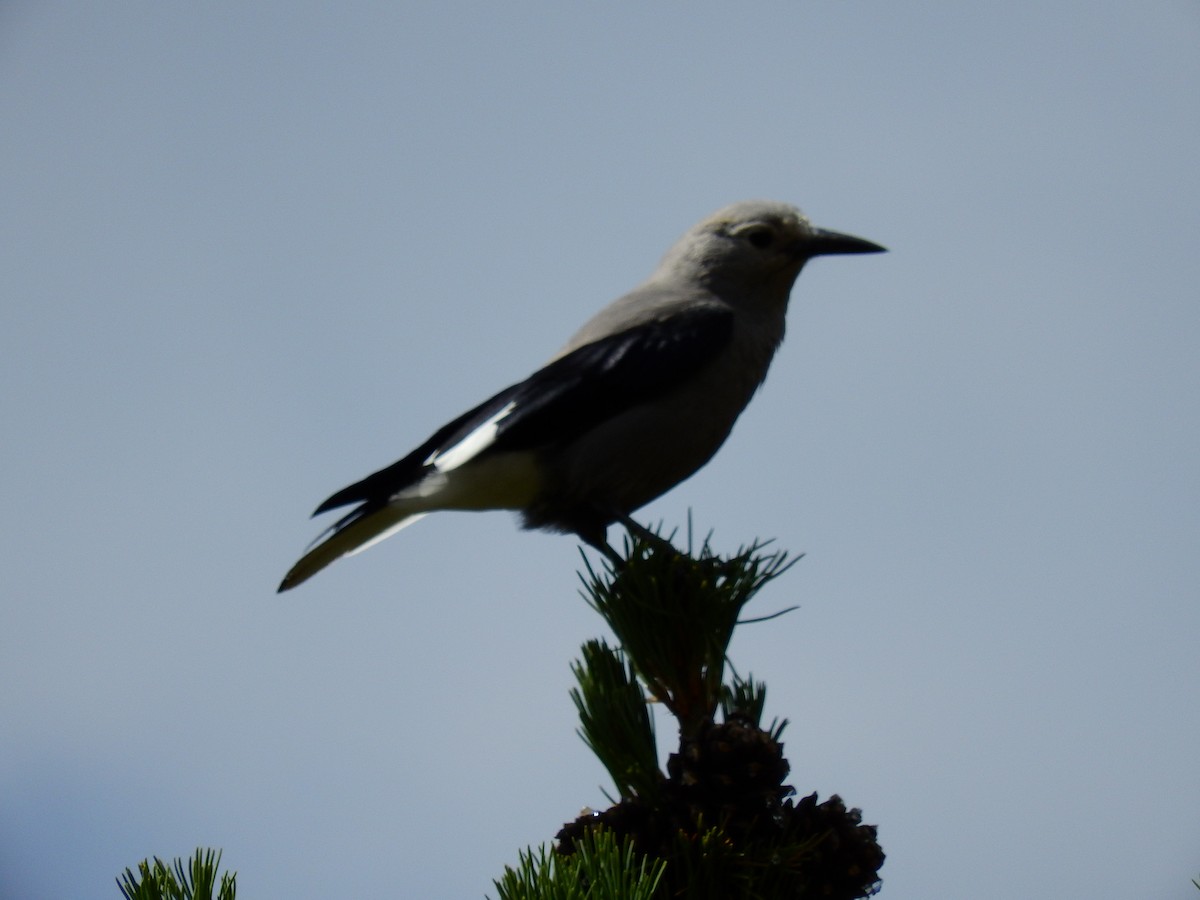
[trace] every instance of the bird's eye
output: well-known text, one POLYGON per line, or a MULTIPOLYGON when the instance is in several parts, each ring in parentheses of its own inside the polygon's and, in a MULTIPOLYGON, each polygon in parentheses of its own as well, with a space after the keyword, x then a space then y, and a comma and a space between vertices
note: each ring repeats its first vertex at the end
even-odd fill
POLYGON ((760 249, 766 249, 770 247, 774 240, 774 235, 770 230, 763 228, 759 228, 748 232, 745 237, 752 245, 760 249))

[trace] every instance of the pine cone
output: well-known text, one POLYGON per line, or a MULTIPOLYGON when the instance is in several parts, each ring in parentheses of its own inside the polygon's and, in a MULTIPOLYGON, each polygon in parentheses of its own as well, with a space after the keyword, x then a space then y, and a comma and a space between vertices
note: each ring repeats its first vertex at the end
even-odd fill
POLYGON ((730 721, 706 726, 697 739, 682 741, 680 752, 670 756, 667 767, 671 780, 681 786, 691 802, 710 814, 721 813, 723 817, 753 817, 758 814, 770 814, 779 808, 780 801, 794 791, 782 783, 791 769, 784 757, 782 745, 761 729, 742 719, 735 718, 730 721))
POLYGON ((790 771, 780 743, 749 721, 736 717, 725 723, 707 725, 696 739, 682 740, 680 752, 669 757, 668 778, 651 804, 647 798, 629 797, 602 813, 586 812, 558 832, 558 853, 574 853, 576 841, 591 828, 610 828, 618 837, 631 836, 638 852, 669 861, 660 897, 683 896, 696 872, 706 871, 705 895, 726 898, 757 896, 762 888, 772 897, 831 900, 858 900, 878 891, 878 872, 885 859, 873 826, 862 825, 860 810, 848 810, 837 794, 820 804, 815 793, 796 801, 785 799, 794 790, 782 783, 790 771), (716 845, 703 843, 698 839, 714 827, 726 837, 716 845))
POLYGON ((676 829, 673 824, 637 798, 626 798, 603 812, 585 811, 575 820, 564 825, 556 835, 558 853, 569 855, 574 852, 576 843, 589 831, 599 828, 608 828, 620 838, 631 837, 638 852, 659 857, 667 856, 671 837, 676 829))
POLYGON ((817 803, 817 794, 813 793, 795 802, 788 800, 783 805, 783 829, 789 841, 809 842, 799 866, 807 886, 807 895, 840 900, 853 900, 874 894, 879 886, 878 873, 886 857, 877 841, 877 828, 861 824, 861 810, 855 809, 847 810, 841 798, 835 794, 822 803, 817 803))

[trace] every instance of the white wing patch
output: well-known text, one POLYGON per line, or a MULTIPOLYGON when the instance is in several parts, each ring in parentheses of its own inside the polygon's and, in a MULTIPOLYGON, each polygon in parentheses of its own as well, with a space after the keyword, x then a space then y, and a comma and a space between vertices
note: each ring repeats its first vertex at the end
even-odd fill
POLYGON ((455 469, 474 458, 495 442, 499 423, 512 412, 517 404, 510 402, 490 418, 468 434, 462 440, 448 448, 434 452, 424 462, 425 466, 432 464, 439 472, 448 472, 455 469))

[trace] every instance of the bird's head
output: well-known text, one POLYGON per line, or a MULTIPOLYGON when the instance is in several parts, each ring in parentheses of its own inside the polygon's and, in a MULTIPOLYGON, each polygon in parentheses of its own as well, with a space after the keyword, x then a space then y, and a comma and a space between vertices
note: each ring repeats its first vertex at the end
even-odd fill
POLYGON ((841 254, 882 252, 885 248, 864 239, 818 228, 793 205, 768 201, 744 201, 724 208, 693 227, 668 251, 658 272, 674 278, 695 279, 728 300, 735 300, 747 291, 768 291, 772 297, 784 302, 804 263, 815 256, 841 254))

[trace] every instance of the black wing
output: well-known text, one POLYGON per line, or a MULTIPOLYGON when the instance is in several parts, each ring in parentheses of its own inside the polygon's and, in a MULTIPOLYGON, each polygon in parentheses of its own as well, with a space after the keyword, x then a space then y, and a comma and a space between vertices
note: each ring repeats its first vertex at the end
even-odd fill
POLYGON ((486 454, 531 450, 567 443, 624 410, 651 401, 685 380, 721 353, 733 334, 733 313, 727 310, 710 308, 674 315, 666 320, 646 323, 580 347, 448 423, 403 459, 332 495, 317 508, 315 515, 346 504, 370 501, 381 502, 422 478, 431 454, 452 447, 511 403, 514 408, 499 422, 494 442, 482 451, 486 454))

